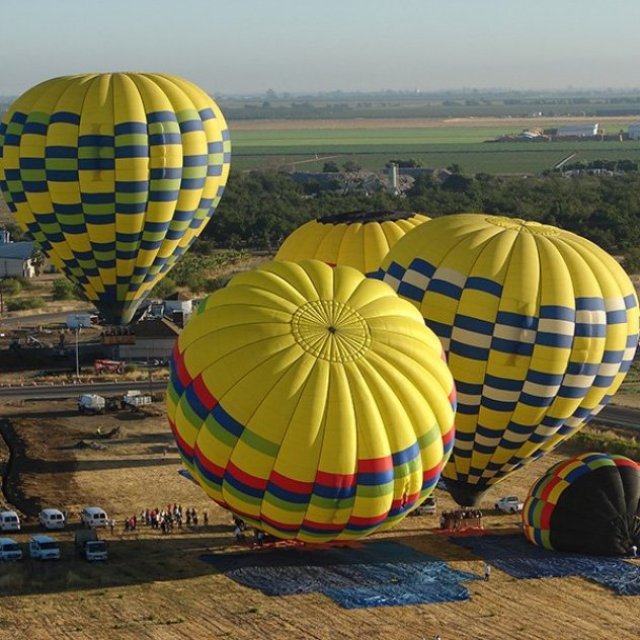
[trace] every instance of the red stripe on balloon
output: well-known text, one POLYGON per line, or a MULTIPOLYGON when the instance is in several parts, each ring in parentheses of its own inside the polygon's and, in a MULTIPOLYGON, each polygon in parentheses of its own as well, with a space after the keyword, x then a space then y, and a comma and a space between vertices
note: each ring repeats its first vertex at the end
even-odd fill
POLYGON ((267 479, 261 478, 250 474, 237 467, 233 462, 229 461, 225 471, 235 479, 252 488, 264 491, 266 488, 268 481, 267 479))
POLYGON ((205 385, 201 375, 199 375, 193 380, 192 387, 198 398, 205 408, 210 411, 218 404, 218 400, 212 395, 205 385))
POLYGON ((540 493, 539 498, 545 501, 547 500, 551 492, 559 483, 564 479, 554 475, 545 486, 540 493))
MULTIPOLYGON (((260 514, 259 519, 264 522, 272 526, 277 529, 282 530, 293 533, 297 533, 300 527, 298 524, 286 524, 272 519, 268 517, 263 514, 260 514)), ((249 516, 247 513, 248 517, 253 517, 255 520, 255 516, 249 516)))
POLYGON ((412 504, 416 502, 420 496, 420 492, 415 493, 392 501, 390 510, 392 511, 403 507, 408 504, 412 504))
POLYGON ((309 520, 305 519, 302 524, 302 528, 315 529, 320 531, 333 532, 339 532, 343 530, 345 525, 343 524, 338 524, 322 523, 309 520))
POLYGON ((357 484, 357 474, 334 474, 318 470, 316 474, 316 478, 315 480, 316 484, 333 488, 351 488, 357 484))
POLYGON ((358 473, 374 473, 388 471, 393 469, 393 460, 391 455, 373 459, 362 459, 358 460, 358 466, 357 464, 358 473))
POLYGON ((614 459, 616 466, 624 467, 628 467, 635 468, 640 470, 640 464, 630 459, 626 458, 622 458, 618 459, 614 459))
POLYGON ((455 436, 455 430, 456 429, 452 428, 451 429, 442 435, 442 441, 445 446, 452 442, 455 436))
POLYGON ((554 510, 555 505, 550 503, 546 503, 543 508, 540 515, 540 526, 539 528, 548 530, 550 527, 550 522, 552 514, 554 510))
POLYGON ((423 471, 423 482, 429 481, 433 479, 438 476, 442 469, 442 463, 438 463, 435 467, 423 471))
POLYGON ((352 525, 361 526, 374 526, 383 522, 387 519, 387 513, 372 517, 360 517, 352 515, 349 520, 348 524, 352 525))
POLYGON ((206 457, 196 444, 196 446, 194 449, 194 456, 198 461, 198 465, 204 468, 206 471, 220 479, 224 478, 224 468, 214 463, 206 457))
POLYGON ((273 470, 269 478, 269 482, 282 489, 291 492, 303 495, 308 495, 312 492, 314 483, 295 480, 284 476, 273 470))
POLYGON ((185 388, 190 384, 192 379, 187 370, 184 361, 184 356, 180 352, 178 348, 178 343, 176 340, 176 344, 173 351, 173 361, 177 376, 181 384, 185 388))
POLYGON ((193 447, 186 442, 179 432, 174 422, 169 418, 169 424, 179 448, 184 451, 189 458, 193 458, 194 451, 193 447))

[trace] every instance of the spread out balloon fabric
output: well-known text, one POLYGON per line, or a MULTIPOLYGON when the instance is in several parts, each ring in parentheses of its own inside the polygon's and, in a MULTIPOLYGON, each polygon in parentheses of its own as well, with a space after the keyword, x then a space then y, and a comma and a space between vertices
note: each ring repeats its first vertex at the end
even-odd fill
POLYGON ((455 214, 427 222, 407 234, 390 251, 377 275, 419 308, 428 326, 440 337, 456 384, 458 399, 455 446, 443 476, 455 499, 462 505, 476 505, 485 490, 527 462, 546 453, 578 430, 606 404, 620 385, 632 361, 638 341, 638 303, 632 282, 613 258, 591 242, 551 226, 509 218, 475 214, 455 214))
POLYGON ((202 303, 178 339, 172 359, 167 398, 168 418, 182 457, 189 471, 211 498, 251 524, 278 537, 314 543, 359 538, 398 522, 430 493, 449 454, 453 439, 454 387, 437 338, 425 325, 418 311, 381 282, 370 279, 351 267, 332 268, 319 261, 299 262, 272 262, 256 271, 240 274, 202 303))
POLYGON ((554 465, 533 485, 525 502, 522 513, 525 537, 532 543, 551 550, 585 553, 599 555, 624 555, 630 553, 633 546, 640 548, 640 465, 629 458, 617 455, 601 453, 585 453, 554 465))
POLYGON ((297 229, 285 239, 276 256, 276 260, 285 260, 298 261, 306 259, 318 259, 332 266, 339 265, 351 266, 368 275, 374 274, 391 247, 410 230, 428 220, 428 217, 417 213, 394 211, 357 211, 322 217, 306 223, 297 229))
POLYGON ((214 101, 197 86, 179 77, 156 74, 116 73, 60 77, 42 83, 24 93, 10 108, 0 125, 0 187, 20 226, 28 231, 53 264, 82 289, 87 299, 94 302, 110 323, 128 323, 142 300, 200 234, 218 204, 228 176, 230 157, 230 144, 226 122, 214 101))

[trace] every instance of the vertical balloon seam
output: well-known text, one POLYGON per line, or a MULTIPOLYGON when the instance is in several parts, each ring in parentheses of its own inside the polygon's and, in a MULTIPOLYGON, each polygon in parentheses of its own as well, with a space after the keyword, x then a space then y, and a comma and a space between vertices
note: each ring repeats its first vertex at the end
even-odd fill
MULTIPOLYGON (((499 472, 514 459, 514 465, 522 466, 529 457, 534 458, 536 451, 540 448, 540 444, 530 455, 524 455, 523 448, 531 436, 536 430, 539 425, 526 425, 529 430, 527 434, 527 438, 523 438, 519 447, 515 449, 509 462, 501 465, 502 469, 494 472, 485 484, 490 486, 500 481, 505 475, 499 472)), ((542 293, 544 282, 542 271, 542 262, 540 259, 540 250, 539 246, 545 237, 534 234, 529 234, 536 248, 536 253, 538 260, 538 289, 536 293, 536 299, 535 314, 539 321, 541 311, 542 293)), ((494 450, 492 457, 495 456, 496 451, 502 447, 507 440, 505 436, 512 431, 513 417, 513 413, 506 428, 504 431, 498 444, 494 450)), ((535 342, 527 359, 527 371, 531 370, 535 349, 535 342)), ((517 399, 515 402, 515 407, 521 404, 524 386, 526 379, 526 373, 517 399)), ((517 230, 518 237, 525 237, 526 230, 517 230)), ((513 258, 515 251, 513 245, 510 253, 509 264, 513 258)), ((505 280, 508 278, 509 266, 505 273, 505 280)))
MULTIPOLYGON (((494 483, 496 474, 500 474, 500 470, 495 470, 488 482, 482 482, 482 476, 485 472, 479 467, 474 467, 473 463, 475 455, 478 451, 479 426, 492 431, 490 427, 481 422, 483 411, 482 401, 485 397, 485 387, 492 354, 492 347, 490 343, 487 359, 483 363, 483 373, 479 378, 482 386, 480 403, 476 420, 476 425, 474 431, 474 438, 471 448, 471 458, 469 468, 465 481, 477 486, 483 486, 494 483), (473 473, 475 469, 481 470, 481 474, 473 473)), ((512 236, 511 246, 506 256, 502 280, 497 284, 503 289, 508 280, 515 251, 515 247, 520 237, 520 231, 515 229, 513 235, 506 230, 498 231, 484 240, 482 248, 469 268, 463 275, 465 279, 461 294, 457 302, 456 311, 453 318, 453 324, 455 328, 455 320, 460 308, 465 287, 474 268, 485 252, 491 253, 493 249, 493 244, 499 241, 500 237, 509 237, 504 234, 512 236)), ((497 444, 493 446, 490 461, 505 440, 504 436, 509 430, 511 424, 507 424, 502 435, 492 436, 493 439, 500 438, 497 444)), ((496 309, 496 315, 492 320, 492 342, 495 335, 496 327, 501 310, 502 299, 499 299, 496 309)), ((501 470, 506 465, 502 463, 501 470)), ((470 239, 467 234, 465 240, 470 239)), ((515 452, 511 459, 516 456, 515 452)))
MULTIPOLYGON (((82 213, 82 224, 88 239, 88 244, 93 255, 91 236, 88 228, 82 202, 80 183, 80 159, 78 156, 77 165, 78 175, 77 188, 77 192, 78 199, 82 213)), ((80 118, 91 84, 95 81, 95 76, 87 80, 87 85, 78 108, 78 122, 75 139, 72 146, 78 146, 80 118)), ((93 302, 98 299, 98 292, 95 287, 91 284, 91 291, 86 287, 82 286, 83 293, 89 301, 93 302)), ((58 108, 58 104, 67 92, 73 93, 74 84, 70 81, 61 93, 55 108, 54 113, 58 108)), ((102 282, 97 261, 94 254, 93 260, 97 274, 97 278, 102 282)))
MULTIPOLYGON (((451 255, 455 255, 460 248, 467 244, 470 238, 470 234, 465 234, 448 246, 439 264, 435 269, 425 289, 421 307, 425 304, 424 299, 430 289, 431 283, 441 266, 451 255)), ((474 267, 482 257, 485 251, 490 252, 492 243, 502 235, 502 230, 496 228, 495 232, 483 240, 483 244, 473 262, 470 266, 467 274, 460 272, 460 276, 465 279, 465 287, 468 281, 469 274, 473 272, 474 267)), ((473 436, 472 443, 468 450, 472 453, 469 457, 469 470, 463 474, 467 483, 471 475, 473 450, 476 440, 477 427, 480 419, 480 409, 475 417, 475 426, 472 430, 473 436)), ((457 463, 459 452, 458 443, 454 443, 453 451, 445 468, 450 465, 455 471, 456 478, 450 478, 458 480, 459 471, 457 463)), ((462 298, 462 293, 456 301, 456 308, 451 314, 451 323, 452 331, 455 326, 455 321, 460 309, 462 298)), ((504 269, 504 274, 501 282, 496 283, 502 288, 508 273, 508 262, 512 258, 509 251, 507 264, 504 269)), ((488 359, 483 364, 483 371, 482 380, 487 375, 488 359)), ((458 421, 456 421, 456 438, 458 433, 469 433, 467 429, 461 431, 458 427, 458 421)), ((447 361, 450 362, 451 346, 451 340, 447 350, 447 361)), ((425 319, 425 323, 438 334, 435 328, 430 326, 429 321, 425 319)), ((483 389, 480 388, 480 402, 483 395, 483 389)), ((517 234, 513 234, 513 244, 517 238, 517 234)), ((499 313, 499 301, 495 312, 499 313)), ((491 321, 495 328, 495 316, 491 321)), ((477 481, 471 483, 477 484, 477 481)))
MULTIPOLYGON (((584 254, 590 249, 581 243, 570 242, 572 236, 567 237, 560 236, 558 240, 558 244, 563 247, 565 251, 572 251, 576 254, 593 275, 594 284, 597 286, 600 296, 605 306, 604 313, 606 314, 606 301, 609 297, 603 289, 603 285, 598 275, 589 265, 589 259, 584 254)), ((562 428, 565 432, 560 434, 558 444, 566 440, 579 430, 595 415, 592 410, 582 406, 584 399, 587 396, 588 388, 580 399, 580 403, 576 410, 582 412, 581 410, 587 411, 586 415, 576 419, 580 422, 575 425, 567 425, 565 418, 565 423, 562 428)), ((611 339, 611 333, 610 328, 605 319, 605 339, 599 364, 597 362, 598 370, 600 370, 604 361, 606 353, 607 339, 611 339)), ((623 293, 619 287, 619 283, 615 280, 615 285, 618 290, 619 298, 624 299, 623 293)), ((622 362, 622 357, 617 363, 619 372, 622 362)), ((574 295, 576 302, 576 314, 578 310, 578 298, 574 295)), ((567 417, 571 418, 575 416, 575 411, 572 415, 567 417)), ((576 333, 574 330, 574 342, 575 344, 576 333)), ((606 390, 602 395, 606 396, 606 390)))

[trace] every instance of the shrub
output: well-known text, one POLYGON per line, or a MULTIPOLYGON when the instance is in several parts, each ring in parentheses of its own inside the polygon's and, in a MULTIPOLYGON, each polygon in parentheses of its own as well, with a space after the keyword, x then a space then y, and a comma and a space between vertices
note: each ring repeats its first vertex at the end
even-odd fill
POLYGON ((45 301, 41 298, 37 297, 31 298, 22 298, 9 300, 6 305, 8 311, 17 311, 41 308, 45 305, 45 301))
POLYGON ((63 278, 53 281, 53 300, 71 300, 77 297, 75 284, 63 278))
POLYGON ((16 278, 6 278, 0 282, 0 287, 2 291, 3 295, 9 296, 13 296, 19 294, 22 290, 22 285, 20 281, 16 278))
POLYGON ((176 291, 176 284, 174 280, 169 277, 165 277, 156 284, 153 289, 149 297, 152 299, 161 299, 163 300, 176 291))

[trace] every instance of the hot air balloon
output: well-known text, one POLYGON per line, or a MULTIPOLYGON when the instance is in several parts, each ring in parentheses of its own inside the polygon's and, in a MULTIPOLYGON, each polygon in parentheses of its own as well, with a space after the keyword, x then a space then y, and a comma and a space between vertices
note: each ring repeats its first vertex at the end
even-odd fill
POLYGON ((52 79, 37 85, 18 98, 5 115, 0 128, 0 187, 20 226, 28 231, 51 262, 79 287, 111 324, 127 324, 144 298, 199 235, 220 201, 229 171, 230 147, 227 125, 216 103, 196 85, 178 77, 158 74, 116 73, 72 76, 52 79))
POLYGON ((322 217, 306 223, 297 229, 285 239, 278 252, 275 259, 297 261, 308 259, 317 259, 333 266, 338 265, 352 266, 368 276, 374 274, 391 247, 406 233, 430 218, 421 214, 397 211, 355 211, 322 217))
POLYGON ((526 499, 522 513, 525 537, 532 543, 551 550, 601 555, 624 555, 629 553, 633 546, 640 547, 640 465, 632 460, 623 456, 601 453, 584 453, 554 465, 533 485, 526 499))
POLYGON ((212 499, 253 526, 278 537, 312 543, 360 538, 395 524, 423 501, 435 485, 453 442, 454 388, 438 339, 425 325, 419 312, 385 285, 345 266, 333 269, 320 261, 286 262, 271 262, 257 270, 237 275, 226 286, 203 301, 177 341, 171 363, 167 400, 168 419, 187 469, 212 499))
POLYGON ((480 214, 457 214, 430 221, 408 233, 390 251, 377 275, 419 308, 427 324, 441 339, 458 391, 454 453, 442 475, 457 502, 476 506, 485 490, 527 462, 544 454, 572 435, 602 409, 620 385, 632 361, 638 341, 638 303, 633 284, 616 261, 596 245, 576 235, 548 225, 480 214))

